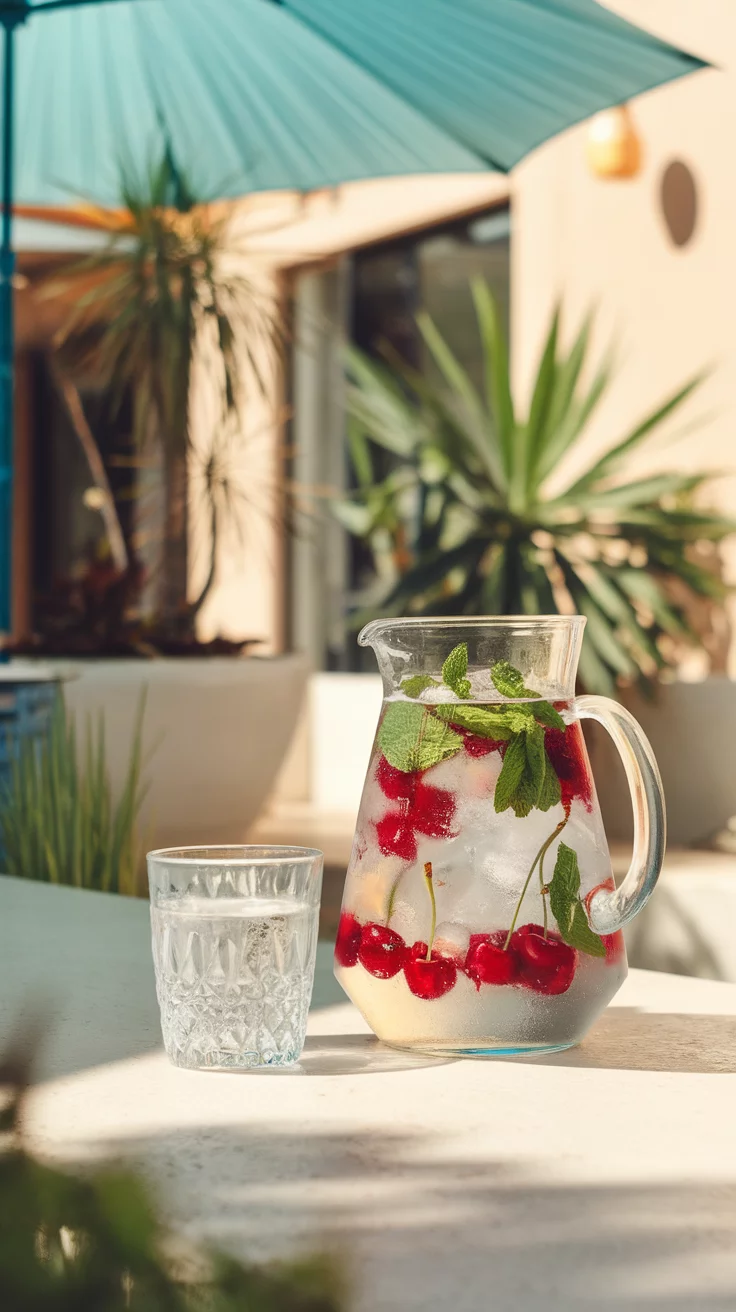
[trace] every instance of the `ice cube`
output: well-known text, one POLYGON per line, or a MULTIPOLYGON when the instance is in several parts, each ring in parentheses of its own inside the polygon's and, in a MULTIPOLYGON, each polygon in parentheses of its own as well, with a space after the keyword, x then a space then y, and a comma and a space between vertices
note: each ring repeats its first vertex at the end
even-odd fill
POLYGON ((458 962, 464 962, 469 947, 470 931, 468 927, 460 923, 449 921, 444 921, 437 925, 433 947, 437 954, 450 958, 458 962))

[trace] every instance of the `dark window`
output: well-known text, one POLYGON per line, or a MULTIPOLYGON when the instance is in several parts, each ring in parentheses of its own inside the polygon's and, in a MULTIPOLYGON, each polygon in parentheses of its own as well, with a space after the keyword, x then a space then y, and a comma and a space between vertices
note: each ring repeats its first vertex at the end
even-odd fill
MULTIPOLYGON (((103 519, 98 509, 88 503, 93 480, 83 449, 62 399, 54 383, 45 353, 37 352, 32 359, 32 378, 34 395, 32 448, 34 465, 32 521, 34 528, 32 589, 34 625, 40 618, 39 613, 56 584, 81 575, 92 561, 104 561, 108 551, 103 519)), ((109 391, 86 380, 78 386, 85 417, 102 456, 115 502, 123 534, 129 547, 134 535, 136 463, 131 436, 131 410, 127 400, 113 408, 109 391)))

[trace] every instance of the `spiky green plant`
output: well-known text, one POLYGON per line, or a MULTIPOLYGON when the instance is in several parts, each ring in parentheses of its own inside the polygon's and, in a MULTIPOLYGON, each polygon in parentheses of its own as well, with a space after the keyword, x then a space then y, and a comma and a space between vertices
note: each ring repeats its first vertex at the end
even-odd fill
POLYGON ((74 306, 56 342, 65 368, 90 373, 107 383, 114 403, 130 393, 133 403, 133 435, 140 446, 157 440, 162 451, 165 505, 157 619, 166 630, 190 630, 197 608, 187 603, 188 560, 187 556, 188 466, 193 372, 198 353, 220 399, 220 424, 238 415, 248 376, 262 393, 265 387, 264 364, 281 340, 277 307, 238 265, 230 237, 227 212, 202 202, 167 154, 146 176, 122 176, 120 216, 99 215, 99 224, 110 232, 106 247, 53 280, 47 294, 73 298, 74 306))
POLYGON ((420 313, 417 321, 438 379, 427 379, 393 355, 385 368, 354 349, 348 355, 349 446, 357 487, 334 508, 345 527, 371 545, 378 579, 365 614, 530 614, 578 611, 588 619, 580 673, 587 688, 611 694, 617 678, 646 683, 675 657, 675 643, 699 641, 689 616, 688 598, 724 599, 725 588, 717 572, 696 555, 701 544, 716 544, 736 529, 734 522, 699 508, 692 499, 709 475, 669 472, 626 480, 626 459, 686 401, 702 380, 692 378, 560 490, 550 490, 550 478, 583 434, 611 379, 609 358, 595 371, 587 370, 591 321, 587 318, 568 350, 561 347, 559 310, 551 321, 525 417, 513 400, 507 348, 495 303, 485 282, 471 284, 485 368, 485 391, 481 396, 430 318, 420 313))
POLYGON ((136 894, 141 853, 137 825, 145 789, 142 784, 142 724, 145 700, 142 696, 132 730, 130 753, 125 779, 117 801, 113 798, 106 757, 104 714, 100 713, 95 723, 88 717, 85 728, 83 752, 78 744, 75 724, 60 696, 53 712, 47 736, 38 744, 27 738, 21 741, 18 754, 12 758, 9 780, 0 791, 0 847, 5 872, 15 876, 97 890, 136 894))

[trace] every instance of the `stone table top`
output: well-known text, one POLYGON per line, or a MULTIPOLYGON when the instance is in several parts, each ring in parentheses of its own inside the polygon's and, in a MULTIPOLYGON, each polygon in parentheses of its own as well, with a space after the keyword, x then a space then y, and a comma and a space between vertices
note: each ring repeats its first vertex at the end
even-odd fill
POLYGON ((116 1158, 135 1163, 154 1182, 165 1216, 179 1231, 256 1259, 327 1244, 343 1257, 352 1285, 351 1309, 420 1312, 578 1312, 582 1309, 670 1312, 733 1312, 736 1301, 736 985, 636 971, 583 1045, 566 1053, 524 1060, 436 1060, 388 1049, 378 1044, 330 976, 328 947, 322 944, 308 1041, 300 1066, 289 1072, 215 1074, 180 1071, 169 1065, 160 1047, 146 903, 0 878, 0 1042, 13 1030, 24 1007, 51 1006, 55 1018, 28 1107, 28 1131, 35 1148, 51 1157, 76 1162, 116 1158))

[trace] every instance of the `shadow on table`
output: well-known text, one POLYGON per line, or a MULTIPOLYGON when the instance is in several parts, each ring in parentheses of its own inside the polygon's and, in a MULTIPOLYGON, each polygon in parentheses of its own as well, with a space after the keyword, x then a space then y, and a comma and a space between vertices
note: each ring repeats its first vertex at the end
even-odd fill
POLYGON ((383 1044, 371 1034, 347 1034, 343 1035, 309 1036, 299 1063, 300 1073, 307 1075, 356 1075, 404 1071, 446 1064, 453 1059, 391 1048, 383 1044))
POLYGON ((732 1183, 691 1180, 650 1185, 571 1183, 550 1179, 548 1163, 539 1172, 533 1161, 474 1160, 471 1144, 457 1157, 446 1140, 439 1154, 433 1137, 407 1128, 405 1120, 394 1135, 380 1130, 319 1132, 308 1124, 289 1133, 266 1124, 198 1126, 121 1143, 154 1181, 166 1183, 163 1198, 176 1228, 247 1258, 267 1260, 314 1246, 327 1246, 345 1257, 356 1294, 347 1307, 432 1312, 449 1308, 459 1312, 646 1312, 732 1312, 736 1303, 736 1195, 732 1183))
MULTIPOLYGON (((63 936, 55 940, 49 934, 42 951, 5 980, 0 1002, 0 1049, 25 1031, 42 1034, 35 1074, 37 1080, 57 1079, 88 1069, 144 1055, 163 1048, 146 918, 143 951, 125 956, 126 939, 115 953, 94 941, 94 921, 90 926, 90 963, 80 963, 69 950, 63 936)), ((320 943, 312 1006, 314 1012, 346 1002, 346 996, 332 973, 332 946, 320 943)), ((325 1052, 325 1066, 338 1058, 334 1051, 331 1059, 325 1052)), ((365 1067, 366 1061, 355 1052, 355 1060, 365 1067)), ((317 1074, 319 1063, 315 1058, 311 1064, 317 1074)), ((108 895, 88 895, 104 900, 108 895)), ((99 906, 92 900, 93 911, 99 906)))
POLYGON ((643 1012, 635 1008, 613 1007, 606 1011, 580 1046, 560 1053, 524 1059, 537 1064, 617 1070, 712 1074, 736 1073, 736 1016, 643 1012))
MULTIPOLYGON (((644 1012, 634 1008, 616 1007, 608 1010, 580 1046, 558 1053, 500 1060, 567 1067, 675 1073, 724 1074, 736 1073, 736 1016, 644 1012)), ((444 1058, 387 1047, 370 1034, 346 1034, 309 1037, 299 1067, 299 1074, 335 1076, 391 1072, 443 1064, 458 1059, 450 1056, 444 1058)), ((481 1062, 494 1059, 478 1058, 481 1062)))

